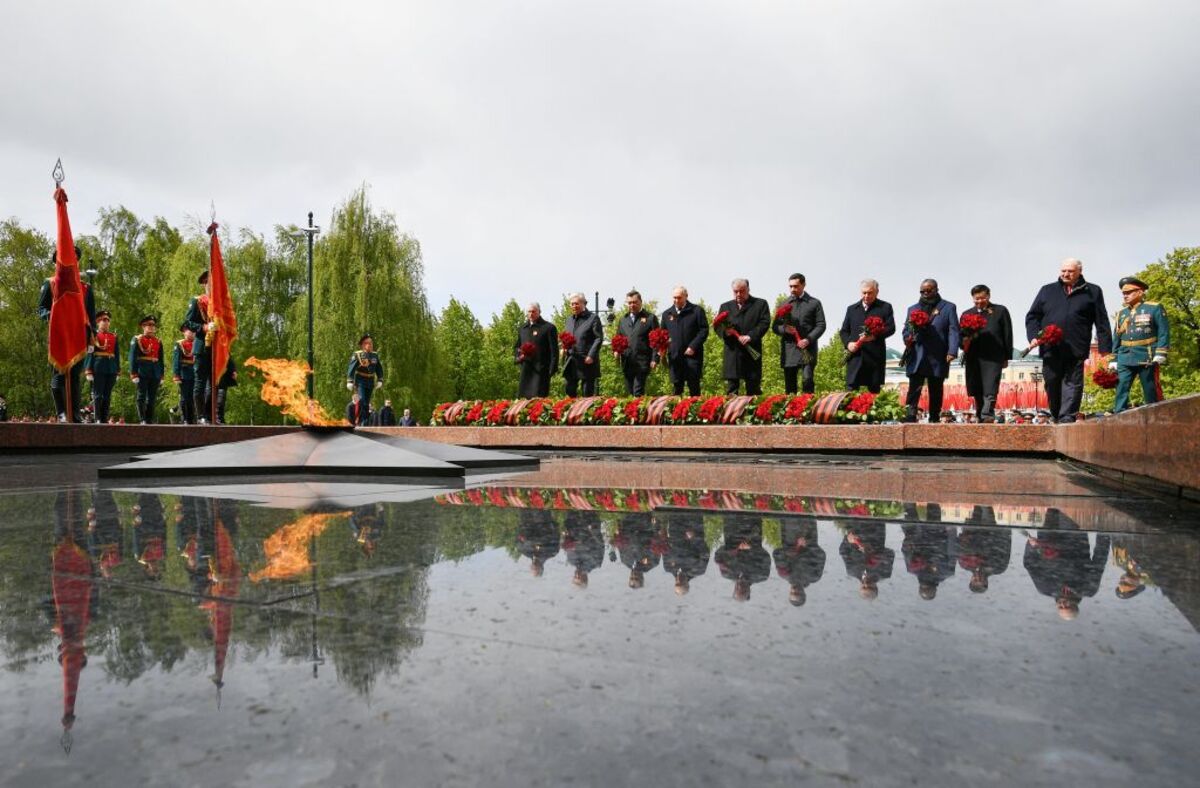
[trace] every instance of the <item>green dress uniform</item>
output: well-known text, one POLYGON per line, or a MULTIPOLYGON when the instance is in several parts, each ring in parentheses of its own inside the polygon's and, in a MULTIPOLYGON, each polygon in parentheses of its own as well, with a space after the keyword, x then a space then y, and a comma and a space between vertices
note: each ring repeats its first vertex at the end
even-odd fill
POLYGON ((381 386, 384 378, 384 371, 377 352, 361 349, 366 339, 372 339, 367 333, 358 342, 360 349, 352 353, 347 372, 347 387, 351 390, 356 390, 360 397, 358 412, 358 425, 365 425, 370 412, 371 395, 375 388, 381 386))
POLYGON ((153 425, 155 403, 159 386, 164 375, 165 367, 163 357, 162 343, 156 336, 138 335, 130 342, 129 365, 131 378, 135 380, 137 387, 137 406, 140 423, 153 425))
POLYGON ((173 380, 179 387, 179 405, 181 420, 186 424, 195 424, 197 415, 195 409, 194 388, 196 359, 195 350, 199 343, 194 339, 182 339, 174 342, 173 359, 173 380))
MULTIPOLYGON (((115 333, 104 331, 97 331, 91 349, 84 361, 84 372, 91 382, 93 411, 96 424, 108 424, 110 412, 111 394, 120 370, 120 357, 118 347, 118 339, 115 333)), ((101 314, 109 314, 103 310, 101 314)))
POLYGON ((1165 310, 1159 302, 1144 301, 1132 307, 1125 307, 1117 314, 1114 351, 1118 377, 1114 407, 1114 414, 1128 408, 1130 392, 1135 375, 1140 381, 1146 405, 1163 399, 1159 374, 1159 365, 1166 361, 1169 351, 1169 329, 1165 310))

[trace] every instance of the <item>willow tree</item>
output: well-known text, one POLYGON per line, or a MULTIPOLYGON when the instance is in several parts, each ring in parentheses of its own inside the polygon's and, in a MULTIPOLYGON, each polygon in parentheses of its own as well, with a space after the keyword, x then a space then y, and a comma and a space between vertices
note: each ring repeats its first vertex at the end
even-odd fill
POLYGON ((452 297, 442 312, 435 331, 436 342, 443 367, 441 378, 443 384, 439 394, 439 400, 448 401, 479 398, 485 394, 479 374, 484 340, 484 330, 467 305, 452 297))
MULTIPOLYGON (((349 395, 344 386, 347 363, 362 333, 371 333, 385 369, 385 388, 376 395, 393 399, 397 408, 410 407, 418 414, 429 411, 437 395, 439 358, 434 337, 434 323, 423 288, 423 265, 418 241, 399 231, 393 214, 373 211, 364 186, 334 211, 328 229, 316 244, 314 281, 316 377, 316 395, 332 412, 340 412, 349 395)), ((293 353, 305 346, 304 330, 292 332, 293 353)))
POLYGON ((49 263, 52 246, 50 239, 35 230, 23 227, 15 219, 0 223, 0 395, 6 396, 10 417, 26 414, 51 415, 53 407, 49 389, 50 369, 47 358, 47 328, 36 312, 42 281, 52 273, 49 263))

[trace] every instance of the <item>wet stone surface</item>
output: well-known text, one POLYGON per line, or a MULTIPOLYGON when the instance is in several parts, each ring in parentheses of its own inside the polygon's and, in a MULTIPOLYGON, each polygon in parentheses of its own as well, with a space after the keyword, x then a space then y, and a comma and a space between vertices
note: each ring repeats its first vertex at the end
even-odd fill
POLYGON ((518 785, 939 784, 1188 784, 1196 771, 1195 730, 1200 714, 1200 541, 1195 506, 1139 496, 1062 464, 1046 461, 779 458, 703 463, 651 456, 621 461, 549 456, 537 473, 469 480, 467 489, 226 485, 219 490, 103 490, 86 481, 105 459, 9 458, 0 492, 0 784, 7 785, 518 785))

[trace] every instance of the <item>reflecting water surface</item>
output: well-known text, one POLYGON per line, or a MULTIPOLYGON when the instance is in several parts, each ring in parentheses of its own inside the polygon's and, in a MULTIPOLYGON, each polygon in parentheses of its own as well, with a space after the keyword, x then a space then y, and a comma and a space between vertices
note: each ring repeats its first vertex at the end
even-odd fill
POLYGON ((107 489, 84 483, 10 486, 0 498, 0 693, 1 782, 8 784, 583 784, 763 782, 780 785, 800 778, 869 784, 995 782, 1124 784, 1186 779, 1197 766, 1193 744, 1200 670, 1200 548, 1192 508, 1130 495, 1056 463, 977 463, 968 478, 918 461, 878 461, 874 477, 860 465, 554 461, 540 471, 455 490, 345 487, 315 495, 260 485, 164 489, 107 489))

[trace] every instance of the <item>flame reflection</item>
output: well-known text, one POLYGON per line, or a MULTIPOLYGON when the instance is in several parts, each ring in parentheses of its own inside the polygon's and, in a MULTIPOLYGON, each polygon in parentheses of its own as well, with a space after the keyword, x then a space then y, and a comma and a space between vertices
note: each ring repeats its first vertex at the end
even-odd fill
POLYGON ((345 517, 347 512, 308 514, 291 523, 284 525, 264 540, 263 547, 268 563, 263 569, 250 573, 250 580, 256 583, 264 580, 282 580, 296 577, 312 568, 309 553, 310 540, 319 537, 334 519, 345 517))
POLYGON ((337 419, 329 415, 317 400, 311 399, 306 394, 307 378, 312 372, 306 363, 287 359, 259 359, 252 357, 245 360, 244 365, 260 369, 265 374, 260 396, 267 403, 282 409, 283 413, 306 425, 319 426, 340 426, 348 424, 344 419, 337 419))

